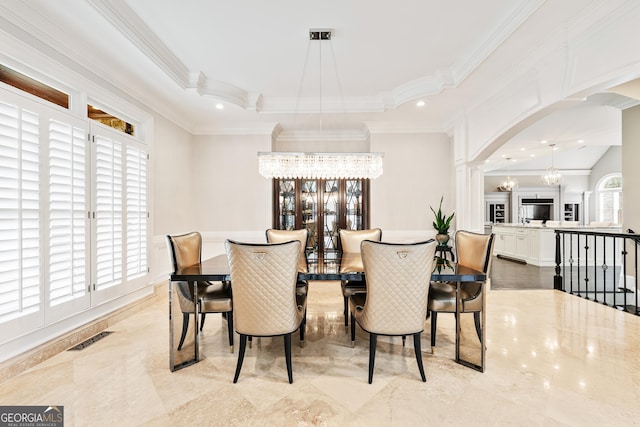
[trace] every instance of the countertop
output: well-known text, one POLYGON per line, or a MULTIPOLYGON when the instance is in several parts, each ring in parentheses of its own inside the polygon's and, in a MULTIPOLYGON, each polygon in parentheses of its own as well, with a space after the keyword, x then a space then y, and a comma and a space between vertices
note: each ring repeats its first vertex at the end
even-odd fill
POLYGON ((555 229, 559 228, 566 229, 587 229, 592 230, 596 229, 617 230, 622 228, 619 226, 595 226, 573 225, 565 225, 561 224, 552 226, 534 224, 508 223, 502 223, 498 224, 493 224, 492 227, 508 227, 515 228, 538 229, 555 229))

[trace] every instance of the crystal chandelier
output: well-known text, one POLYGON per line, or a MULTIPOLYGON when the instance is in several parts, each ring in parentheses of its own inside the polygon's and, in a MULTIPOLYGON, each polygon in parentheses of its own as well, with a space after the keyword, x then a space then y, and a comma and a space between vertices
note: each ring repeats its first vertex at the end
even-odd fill
POLYGON ((562 175, 559 170, 554 167, 554 162, 553 151, 555 151, 555 144, 549 144, 552 150, 551 157, 551 168, 547 169, 545 174, 542 178, 545 184, 552 186, 560 185, 562 182, 562 175))
POLYGON ((507 158, 507 171, 508 175, 505 180, 502 181, 499 187, 500 191, 502 191, 509 192, 513 190, 518 186, 518 181, 514 178, 510 177, 510 166, 511 158, 507 158))
MULTIPOLYGON (((330 153, 270 152, 259 152, 259 173, 267 178, 278 178, 293 179, 297 178, 316 179, 357 179, 374 179, 383 174, 383 153, 356 152, 352 153, 330 153)), ((313 43, 319 43, 319 89, 319 139, 325 138, 322 123, 322 41, 331 41, 333 33, 332 29, 309 29, 309 40, 313 43)), ((309 49, 307 52, 296 107, 297 112, 309 55, 309 49)), ((339 81, 336 67, 336 77, 339 81)))
POLYGON ((374 179, 383 174, 383 153, 304 153, 282 152, 259 152, 259 173, 266 178, 278 178, 293 179, 298 178, 315 179, 320 178, 324 179, 331 178, 352 178, 374 179))

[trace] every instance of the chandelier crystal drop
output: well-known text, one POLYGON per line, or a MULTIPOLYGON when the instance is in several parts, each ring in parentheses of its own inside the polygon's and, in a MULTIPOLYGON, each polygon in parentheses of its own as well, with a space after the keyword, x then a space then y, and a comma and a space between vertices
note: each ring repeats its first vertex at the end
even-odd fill
POLYGON ((555 144, 549 144, 552 150, 551 157, 551 167, 547 169, 545 173, 542 178, 545 184, 551 186, 556 186, 562 184, 562 175, 560 171, 554 167, 554 161, 553 152, 555 149, 555 144))
POLYGON ((518 183, 516 179, 511 177, 510 174, 510 166, 511 158, 507 158, 507 173, 508 175, 505 180, 502 181, 499 187, 500 191, 509 192, 514 190, 518 185, 518 183))
POLYGON ((499 187, 501 191, 503 191, 507 192, 512 191, 517 187, 518 183, 515 179, 510 177, 511 176, 507 176, 506 179, 501 182, 500 187, 499 187))
POLYGON ((374 179, 383 174, 383 153, 304 153, 282 152, 259 152, 259 173, 266 178, 278 178, 293 179, 297 178, 314 179, 328 179, 353 178, 374 179))

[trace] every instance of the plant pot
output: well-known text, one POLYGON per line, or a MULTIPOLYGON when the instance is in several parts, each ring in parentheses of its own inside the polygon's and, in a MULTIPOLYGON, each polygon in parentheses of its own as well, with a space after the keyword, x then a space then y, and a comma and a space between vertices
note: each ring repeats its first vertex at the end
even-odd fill
POLYGON ((447 234, 436 234, 435 238, 438 243, 439 246, 447 246, 450 236, 447 234))

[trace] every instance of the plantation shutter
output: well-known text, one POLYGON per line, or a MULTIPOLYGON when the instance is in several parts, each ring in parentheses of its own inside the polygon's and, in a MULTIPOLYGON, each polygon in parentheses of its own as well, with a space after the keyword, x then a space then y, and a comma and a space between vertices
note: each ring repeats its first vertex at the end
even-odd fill
POLYGON ((147 156, 146 151, 131 146, 127 146, 126 157, 126 211, 127 219, 126 242, 126 269, 127 279, 131 280, 143 276, 148 272, 147 259, 147 169, 147 156))
POLYGON ((87 154, 85 130, 63 122, 51 119, 49 123, 49 281, 49 302, 52 307, 76 298, 86 295, 88 283, 87 274, 87 219, 88 212, 87 193, 87 154))
POLYGON ((38 114, 8 103, 0 102, 0 320, 4 321, 20 316, 38 311, 41 299, 40 244, 39 135, 39 119, 38 114))
POLYGON ((101 290, 121 284, 123 279, 123 255, 122 251, 123 231, 122 170, 123 166, 122 149, 122 143, 116 140, 96 134, 95 139, 96 161, 95 159, 96 172, 95 176, 96 182, 95 192, 96 200, 96 289, 101 290))

